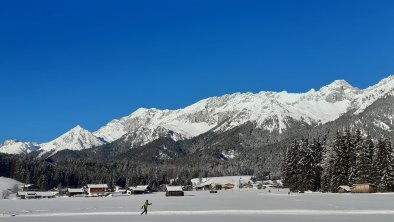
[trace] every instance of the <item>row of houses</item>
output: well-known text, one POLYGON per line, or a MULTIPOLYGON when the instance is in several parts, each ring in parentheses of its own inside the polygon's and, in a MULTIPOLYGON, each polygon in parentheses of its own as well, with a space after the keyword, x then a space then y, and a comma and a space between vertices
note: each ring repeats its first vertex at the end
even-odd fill
MULTIPOLYGON (((64 194, 70 197, 84 196, 89 197, 95 197, 106 196, 111 194, 130 195, 139 195, 144 194, 151 193, 150 187, 148 185, 144 185, 129 187, 127 189, 117 186, 112 190, 110 190, 107 184, 89 184, 82 188, 68 188, 64 190, 60 193, 64 194)), ((30 199, 53 198, 59 195, 59 190, 44 191, 39 191, 39 188, 33 185, 29 184, 30 185, 24 185, 21 190, 17 193, 17 197, 21 199, 30 199)), ((181 186, 165 186, 163 191, 165 191, 167 196, 184 196, 184 192, 181 186)))
POLYGON ((46 191, 48 192, 42 191, 19 191, 21 192, 17 192, 17 197, 21 199, 34 199, 51 198, 55 198, 56 194, 54 192, 46 191))
MULTIPOLYGON (((104 196, 110 193, 110 191, 107 185, 108 184, 88 184, 84 190, 83 188, 77 189, 68 189, 66 193, 67 196, 83 195, 84 193, 88 196, 104 196)), ((138 185, 140 186, 135 186, 129 187, 126 189, 118 186, 117 185, 113 191, 113 193, 117 193, 131 195, 140 195, 144 194, 151 193, 151 188, 147 185, 138 185)), ((166 192, 166 196, 184 196, 184 192, 181 186, 166 186, 164 191, 166 192)))
MULTIPOLYGON (((223 184, 219 183, 213 183, 207 184, 207 183, 194 186, 195 190, 230 190, 236 188, 236 185, 233 183, 229 183, 231 182, 223 184)), ((270 183, 261 181, 257 181, 253 183, 247 183, 241 184, 240 183, 239 188, 250 189, 264 189, 277 188, 281 188, 281 186, 279 186, 273 183, 270 183)))

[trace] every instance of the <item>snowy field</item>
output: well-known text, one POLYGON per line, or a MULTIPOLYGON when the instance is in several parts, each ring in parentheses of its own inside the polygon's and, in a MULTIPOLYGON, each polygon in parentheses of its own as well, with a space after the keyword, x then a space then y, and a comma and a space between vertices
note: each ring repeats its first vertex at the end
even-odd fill
POLYGON ((394 221, 394 194, 320 194, 316 193, 294 194, 288 195, 286 190, 271 190, 270 194, 267 190, 235 190, 233 191, 220 191, 216 194, 211 194, 207 191, 186 192, 184 197, 165 197, 164 193, 130 196, 85 198, 81 197, 32 200, 21 200, 17 199, 7 200, 0 200, 0 221, 4 222, 13 221, 23 222, 84 221, 114 221, 118 222, 129 221, 156 221, 167 222, 186 221, 190 222, 199 221, 222 221, 231 222, 240 221, 244 222, 255 221, 270 221, 274 222, 293 221, 339 221, 369 221, 394 221), (147 216, 139 215, 141 205, 146 198, 153 203, 147 216))

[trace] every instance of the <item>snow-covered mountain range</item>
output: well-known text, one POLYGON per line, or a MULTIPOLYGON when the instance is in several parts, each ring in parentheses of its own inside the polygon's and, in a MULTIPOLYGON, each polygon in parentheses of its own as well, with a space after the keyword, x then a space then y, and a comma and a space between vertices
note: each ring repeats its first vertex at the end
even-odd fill
POLYGON ((21 142, 17 140, 7 140, 2 144, 0 144, 0 152, 4 153, 15 154, 29 154, 29 153, 37 151, 40 147, 41 146, 37 143, 31 142, 21 142))
POLYGON ((96 146, 102 145, 106 143, 95 136, 87 130, 78 125, 64 134, 52 141, 47 143, 40 148, 41 154, 48 153, 55 153, 61 150, 67 149, 72 150, 81 150, 87 148, 95 147, 96 146))
MULTIPOLYGON (((79 150, 94 147, 120 139, 132 141, 133 146, 143 145, 161 137, 170 137, 175 141, 194 137, 209 131, 218 132, 223 132, 249 122, 256 123, 257 127, 271 131, 276 131, 280 133, 288 129, 291 121, 300 121, 312 126, 320 125, 337 119, 345 113, 351 112, 355 115, 361 113, 375 101, 387 95, 393 95, 394 89, 394 75, 384 79, 375 85, 364 89, 355 88, 343 80, 337 80, 317 91, 313 89, 305 93, 272 92, 248 93, 238 93, 204 99, 183 109, 173 110, 164 110, 140 108, 128 116, 114 120, 92 133, 78 126, 56 139, 41 146, 38 150, 44 153, 54 153, 63 149, 79 150)), ((3 144, 0 148, 0 152, 15 153, 28 153, 29 151, 19 152, 19 149, 3 144)))

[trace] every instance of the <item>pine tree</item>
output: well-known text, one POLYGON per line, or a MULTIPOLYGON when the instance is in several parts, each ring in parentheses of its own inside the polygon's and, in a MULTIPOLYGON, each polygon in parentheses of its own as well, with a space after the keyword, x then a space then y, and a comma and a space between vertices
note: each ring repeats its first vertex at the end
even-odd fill
POLYGON ((299 177, 298 176, 300 172, 299 165, 299 145, 298 141, 294 140, 287 149, 284 169, 284 177, 285 175, 284 182, 284 186, 288 187, 292 191, 298 191, 299 189, 298 181, 299 177))
POLYGON ((314 183, 315 177, 315 169, 314 171, 315 165, 313 151, 310 144, 309 144, 308 140, 303 139, 300 143, 300 147, 299 156, 300 156, 298 166, 299 164, 300 173, 297 175, 298 177, 299 190, 302 191, 313 190, 314 183))
POLYGON ((349 177, 348 178, 349 166, 349 156, 348 145, 349 137, 342 136, 338 131, 337 134, 334 140, 333 147, 333 159, 334 163, 332 167, 333 167, 333 172, 330 188, 331 191, 335 192, 340 185, 347 185, 349 177))
POLYGON ((321 188, 322 167, 322 164, 321 164, 323 156, 323 149, 322 145, 319 140, 314 140, 312 146, 314 161, 314 175, 315 179, 314 180, 313 191, 319 191, 321 188))
POLYGON ((358 168, 357 161, 358 155, 359 155, 364 152, 363 147, 363 140, 361 134, 361 130, 357 129, 354 136, 350 135, 350 132, 347 132, 346 139, 347 140, 346 145, 348 150, 349 162, 349 177, 348 182, 349 180, 349 185, 355 184, 358 176, 358 168))
POLYGON ((382 192, 392 191, 394 187, 394 181, 393 152, 392 148, 391 143, 388 139, 380 139, 378 143, 377 158, 376 162, 377 178, 378 189, 381 193, 382 192))
POLYGON ((371 139, 367 138, 366 140, 361 143, 356 144, 356 150, 357 176, 355 182, 358 183, 372 183, 373 181, 372 174, 373 176, 373 155, 374 145, 371 139))

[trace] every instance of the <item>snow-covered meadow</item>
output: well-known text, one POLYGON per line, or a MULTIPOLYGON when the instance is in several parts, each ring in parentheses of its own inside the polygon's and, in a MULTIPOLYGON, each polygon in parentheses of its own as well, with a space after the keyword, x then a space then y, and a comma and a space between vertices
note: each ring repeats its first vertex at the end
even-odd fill
POLYGON ((211 194, 207 191, 198 191, 186 192, 184 197, 165 197, 165 193, 159 193, 130 196, 85 198, 81 197, 70 198, 66 197, 53 199, 23 200, 16 199, 0 200, 0 221, 38 221, 42 222, 51 221, 107 221, 111 220, 119 222, 128 221, 211 221, 294 221, 394 221, 394 194, 323 194, 319 193, 287 194, 287 190, 248 190, 230 190, 228 191, 220 191, 216 194, 211 194), (153 203, 147 216, 139 215, 142 202, 147 199, 153 203))

